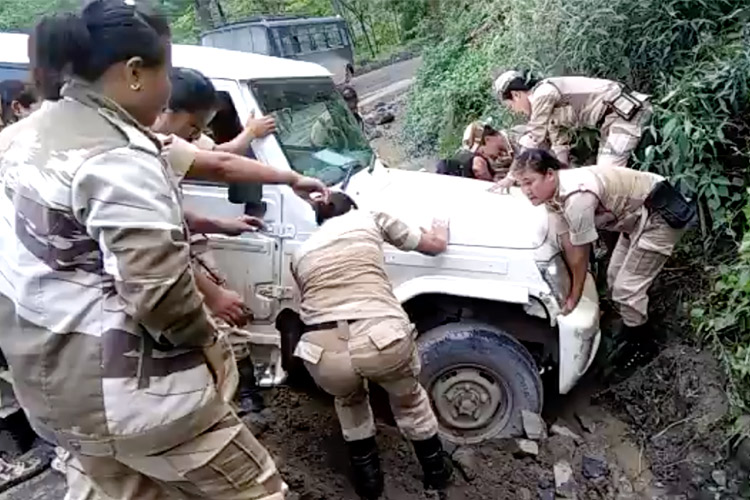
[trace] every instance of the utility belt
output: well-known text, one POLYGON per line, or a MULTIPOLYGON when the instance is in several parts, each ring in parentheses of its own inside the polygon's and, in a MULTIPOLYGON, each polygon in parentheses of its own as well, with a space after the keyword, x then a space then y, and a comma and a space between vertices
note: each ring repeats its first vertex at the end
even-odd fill
POLYGON ((630 91, 626 88, 622 87, 618 96, 611 101, 606 102, 606 110, 600 118, 596 126, 601 129, 607 116, 614 112, 621 118, 629 122, 643 109, 645 101, 638 98, 630 91))
POLYGON ((663 180, 656 184, 644 201, 644 205, 650 213, 658 213, 672 229, 681 229, 687 226, 696 217, 697 209, 697 205, 695 201, 686 199, 669 181, 663 180))
POLYGON ((326 322, 310 325, 305 324, 302 329, 302 333, 308 333, 317 331, 328 330, 333 330, 339 328, 339 323, 344 323, 350 325, 361 320, 357 319, 349 319, 351 320, 333 321, 326 322))

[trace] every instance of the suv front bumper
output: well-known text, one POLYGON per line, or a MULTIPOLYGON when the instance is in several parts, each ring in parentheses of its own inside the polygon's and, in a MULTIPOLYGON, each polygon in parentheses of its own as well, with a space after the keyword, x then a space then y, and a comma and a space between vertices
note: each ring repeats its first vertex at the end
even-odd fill
POLYGON ((557 320, 559 332, 559 392, 564 395, 571 390, 590 367, 597 353, 601 338, 601 334, 599 326, 600 313, 598 295, 595 282, 592 275, 588 274, 584 288, 583 295, 576 309, 566 316, 558 316, 557 320))

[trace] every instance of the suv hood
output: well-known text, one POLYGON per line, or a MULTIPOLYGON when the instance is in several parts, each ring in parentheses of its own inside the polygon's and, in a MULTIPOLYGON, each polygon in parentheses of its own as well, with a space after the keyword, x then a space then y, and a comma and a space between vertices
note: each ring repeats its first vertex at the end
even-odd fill
POLYGON ((548 240, 548 216, 544 206, 534 207, 516 187, 511 190, 511 194, 502 195, 488 192, 489 182, 430 173, 390 169, 378 166, 371 173, 365 170, 352 177, 346 191, 358 204, 360 208, 385 212, 413 225, 428 227, 434 217, 450 219, 451 245, 491 247, 518 249, 538 249, 548 240))

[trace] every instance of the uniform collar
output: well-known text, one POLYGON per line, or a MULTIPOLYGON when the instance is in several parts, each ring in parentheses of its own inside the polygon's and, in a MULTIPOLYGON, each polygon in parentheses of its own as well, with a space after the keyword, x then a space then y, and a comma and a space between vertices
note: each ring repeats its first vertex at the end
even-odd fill
POLYGON ((559 171, 556 174, 557 184, 555 192, 552 198, 545 203, 549 210, 555 213, 563 213, 564 209, 564 202, 563 198, 560 193, 560 180, 559 171))
MULTIPOLYGON (((156 146, 159 152, 162 147, 162 143, 154 134, 151 130, 143 126, 128 112, 121 106, 113 100, 99 93, 88 83, 79 79, 69 79, 60 91, 62 96, 79 102, 88 107, 96 109, 101 115, 111 121, 113 120, 134 128, 146 136, 147 139, 156 146)), ((129 136, 132 142, 133 138, 129 136)))

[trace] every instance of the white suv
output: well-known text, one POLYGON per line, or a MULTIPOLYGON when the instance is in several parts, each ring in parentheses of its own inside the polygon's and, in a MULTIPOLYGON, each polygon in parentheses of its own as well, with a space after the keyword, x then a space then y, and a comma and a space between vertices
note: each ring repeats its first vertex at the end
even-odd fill
MULTIPOLYGON (((569 289, 569 275, 555 240, 549 232, 545 208, 532 206, 518 191, 505 196, 488 193, 486 182, 385 168, 375 156, 336 91, 330 74, 319 65, 238 52, 192 46, 173 46, 173 65, 199 70, 213 80, 224 105, 211 126, 218 141, 234 136, 251 112, 276 116, 279 133, 253 143, 250 153, 268 164, 314 176, 352 196, 362 209, 380 209, 415 225, 428 225, 434 216, 451 218, 449 251, 435 258, 388 248, 385 262, 396 294, 417 327, 422 363, 422 380, 432 399, 444 438, 460 443, 474 443, 493 437, 516 435, 521 431, 521 410, 540 412, 544 401, 540 372, 557 369, 559 393, 567 393, 591 365, 600 342, 598 297, 593 278, 589 275, 579 307, 567 316, 559 316, 560 302, 569 289)), ((249 328, 257 343, 253 358, 261 370, 261 385, 275 385, 284 381, 279 328, 288 323, 276 318, 297 315, 296 291, 289 269, 291 255, 316 228, 312 209, 286 186, 232 186, 187 181, 184 186, 185 204, 207 215, 234 216, 244 213, 262 214, 268 230, 235 237, 211 236, 211 244, 232 288, 242 294, 255 316, 249 328)), ((27 67, 25 35, 0 35, 0 73, 27 67)))

